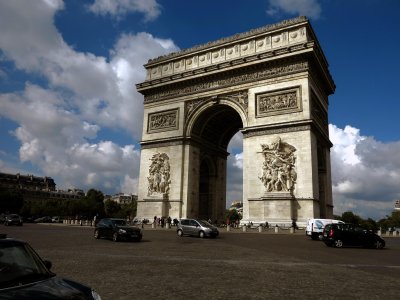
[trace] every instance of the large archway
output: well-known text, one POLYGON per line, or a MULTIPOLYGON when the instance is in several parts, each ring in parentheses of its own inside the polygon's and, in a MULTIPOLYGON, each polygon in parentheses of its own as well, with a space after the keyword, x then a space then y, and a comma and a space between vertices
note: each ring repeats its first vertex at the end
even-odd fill
MULTIPOLYGON (((198 177, 199 185, 198 198, 194 197, 193 202, 193 217, 205 219, 217 220, 222 218, 226 203, 227 168, 226 163, 228 154, 227 149, 230 139, 244 126, 241 117, 233 107, 226 104, 218 104, 216 103, 203 109, 199 108, 199 112, 193 116, 192 128, 188 128, 188 134, 192 140, 197 142, 200 159, 199 175, 191 173, 194 178, 198 177)), ((228 98, 221 101, 229 102, 228 98)))
POLYGON ((308 218, 331 217, 333 212, 331 179, 330 174, 330 146, 328 127, 328 96, 334 92, 335 86, 328 69, 328 65, 311 26, 305 16, 274 24, 151 60, 146 65, 147 79, 136 87, 144 96, 144 122, 139 180, 138 207, 138 217, 151 219, 154 215, 180 218, 195 217, 218 219, 222 217, 226 201, 227 146, 234 134, 240 130, 243 135, 243 222, 279 224, 291 224, 294 219, 299 224, 304 224, 308 218))

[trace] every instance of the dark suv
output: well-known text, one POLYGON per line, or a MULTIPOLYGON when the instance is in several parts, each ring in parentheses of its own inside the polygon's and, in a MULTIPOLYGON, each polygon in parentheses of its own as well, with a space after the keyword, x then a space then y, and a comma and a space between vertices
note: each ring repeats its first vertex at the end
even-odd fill
POLYGON ((333 246, 339 248, 346 246, 350 246, 367 247, 372 248, 381 249, 385 247, 385 241, 380 237, 371 231, 354 224, 347 224, 328 224, 324 227, 322 240, 324 241, 327 246, 333 246))
POLYGON ((104 218, 99 221, 96 225, 94 232, 94 236, 96 239, 103 238, 107 238, 111 239, 116 242, 122 240, 126 240, 141 241, 142 237, 142 230, 136 227, 130 226, 127 223, 124 219, 110 218, 104 218))

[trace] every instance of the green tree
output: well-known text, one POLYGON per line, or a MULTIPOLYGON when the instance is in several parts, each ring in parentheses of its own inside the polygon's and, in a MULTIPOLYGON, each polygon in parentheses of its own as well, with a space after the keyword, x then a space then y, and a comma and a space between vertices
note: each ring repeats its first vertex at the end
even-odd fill
POLYGON ((0 188, 0 212, 2 212, 7 213, 5 212, 14 213, 18 213, 23 206, 23 197, 20 191, 18 190, 6 188, 0 188))
POLYGON ((107 217, 120 217, 119 214, 121 210, 121 206, 116 202, 110 199, 109 199, 105 201, 104 205, 105 213, 107 217))
POLYGON ((231 210, 226 210, 224 214, 224 220, 227 221, 228 219, 230 224, 234 223, 238 220, 239 222, 242 218, 242 216, 238 213, 236 209, 229 209, 231 210))
POLYGON ((83 197, 80 201, 81 205, 79 215, 90 219, 97 215, 100 217, 103 217, 105 208, 104 205, 104 196, 102 192, 94 189, 90 189, 87 193, 85 197, 83 197))
POLYGON ((360 224, 362 222, 362 218, 357 215, 353 214, 355 213, 348 211, 342 214, 341 220, 346 223, 360 224))

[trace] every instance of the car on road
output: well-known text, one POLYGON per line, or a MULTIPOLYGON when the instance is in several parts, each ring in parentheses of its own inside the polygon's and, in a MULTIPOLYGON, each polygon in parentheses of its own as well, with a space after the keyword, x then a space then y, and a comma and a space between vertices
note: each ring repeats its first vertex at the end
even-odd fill
POLYGON ((333 246, 339 248, 344 246, 361 247, 365 247, 372 248, 381 249, 385 247, 385 241, 381 237, 374 233, 370 230, 366 229, 354 224, 345 223, 343 224, 328 224, 324 227, 322 239, 327 246, 333 246))
POLYGON ((201 238, 207 237, 211 237, 213 238, 218 236, 219 232, 217 228, 208 222, 204 220, 192 219, 181 219, 178 224, 177 227, 177 235, 182 237, 183 235, 197 236, 201 238))
POLYGON ((92 288, 71 280, 59 277, 51 271, 51 261, 43 260, 40 257, 28 243, 17 239, 7 238, 5 234, 0 234, 0 299, 16 299, 21 300, 30 299, 45 299, 49 300, 56 299, 82 299, 101 300, 101 297, 92 288))
POLYGON ((310 219, 307 221, 306 228, 306 235, 311 237, 311 239, 316 240, 323 237, 322 236, 322 235, 324 227, 328 224, 335 223, 345 223, 341 221, 333 219, 310 219))
POLYGON ((9 226, 9 225, 13 225, 22 226, 23 225, 23 221, 22 217, 17 214, 8 214, 10 215, 6 215, 4 221, 4 225, 9 226))
POLYGON ((52 218, 48 216, 44 216, 42 217, 41 217, 34 219, 34 223, 52 223, 52 218))
POLYGON ((94 236, 96 239, 105 238, 111 239, 116 242, 122 240, 130 240, 140 242, 143 236, 141 229, 133 226, 128 225, 127 221, 123 219, 113 218, 104 218, 99 221, 96 225, 94 232, 94 236))

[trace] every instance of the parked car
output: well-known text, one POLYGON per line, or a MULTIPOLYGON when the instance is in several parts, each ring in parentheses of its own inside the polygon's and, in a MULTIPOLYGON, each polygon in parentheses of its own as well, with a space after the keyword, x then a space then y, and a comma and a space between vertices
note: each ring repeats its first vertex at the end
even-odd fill
POLYGON ((346 246, 368 247, 371 248, 381 249, 385 247, 385 241, 379 236, 371 231, 354 224, 343 223, 345 224, 327 224, 323 231, 323 235, 322 239, 327 246, 333 246, 339 248, 346 246))
POLYGON ((333 219, 310 219, 307 221, 306 230, 306 235, 311 237, 311 239, 316 240, 321 237, 322 239, 323 228, 324 230, 325 225, 333 223, 345 223, 341 221, 333 219))
POLYGON ((96 225, 94 232, 94 237, 97 239, 102 238, 106 238, 111 239, 116 242, 122 240, 126 240, 141 241, 143 235, 142 230, 138 228, 133 226, 129 226, 126 221, 127 220, 122 219, 112 218, 104 218, 99 221, 96 225))
POLYGON ((43 216, 45 217, 42 217, 34 219, 34 223, 52 223, 52 218, 48 216, 43 216))
POLYGON ((8 238, 4 234, 0 234, 0 299, 16 299, 20 300, 31 299, 45 299, 49 300, 56 299, 82 299, 101 300, 101 297, 91 288, 71 280, 62 278, 50 271, 52 265, 50 261, 42 260, 39 256, 28 243, 16 239, 8 238))
POLYGON ((9 226, 9 225, 13 225, 22 226, 23 224, 23 222, 22 217, 17 214, 10 214, 5 216, 4 225, 9 226))
POLYGON ((56 216, 52 217, 52 223, 63 223, 63 218, 59 216, 56 216))
POLYGON ((213 238, 218 236, 219 232, 217 228, 208 222, 204 220, 192 219, 181 219, 177 226, 177 235, 180 236, 189 235, 193 236, 197 236, 201 238, 207 237, 211 237, 213 238))

